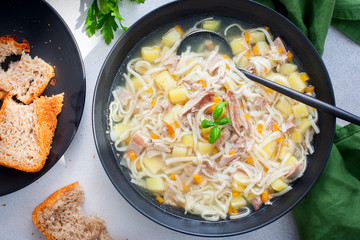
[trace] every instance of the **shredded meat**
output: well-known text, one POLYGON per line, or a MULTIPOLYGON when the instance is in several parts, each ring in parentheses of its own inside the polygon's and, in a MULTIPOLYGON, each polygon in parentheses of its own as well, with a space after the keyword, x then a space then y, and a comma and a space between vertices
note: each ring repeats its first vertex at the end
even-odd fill
POLYGON ((180 60, 180 56, 175 56, 173 57, 172 57, 166 60, 163 64, 164 66, 168 67, 168 68, 170 71, 171 72, 176 70, 177 65, 180 60))
POLYGON ((231 136, 231 133, 229 129, 225 127, 226 128, 222 128, 221 134, 217 141, 215 143, 216 147, 220 148, 231 136))
POLYGON ((146 134, 139 130, 139 131, 136 132, 130 141, 130 142, 128 146, 128 151, 133 151, 137 157, 138 156, 139 156, 144 149, 146 147, 151 145, 151 138, 146 135, 146 134))
POLYGON ((164 204, 171 205, 171 206, 175 206, 175 207, 177 206, 177 202, 175 198, 174 199, 174 195, 175 193, 169 188, 168 187, 164 193, 164 204))
POLYGON ((231 123, 236 133, 240 136, 241 134, 241 128, 247 129, 248 127, 248 125, 244 117, 244 113, 243 112, 240 104, 238 100, 235 96, 234 92, 230 90, 228 90, 227 93, 227 97, 229 104, 229 111, 231 123))
POLYGON ((253 104, 254 109, 258 111, 263 109, 265 107, 266 103, 265 99, 263 98, 259 98, 261 97, 257 98, 256 99, 253 104))
POLYGON ((278 48, 282 49, 284 54, 286 54, 286 49, 283 42, 280 37, 278 37, 274 40, 274 44, 277 48, 278 50, 278 48))
POLYGON ((234 151, 234 154, 227 154, 223 155, 219 162, 219 165, 222 167, 227 165, 231 162, 235 160, 241 160, 244 156, 246 152, 246 141, 245 137, 242 136, 237 139, 235 143, 235 144, 231 149, 230 151, 234 151))
POLYGON ((188 80, 186 79, 182 81, 189 87, 194 90, 198 90, 203 88, 202 85, 202 83, 200 82, 193 82, 192 80, 188 80))
POLYGON ((127 106, 131 100, 134 100, 134 95, 133 97, 132 93, 127 90, 123 88, 120 88, 119 92, 118 90, 118 97, 122 106, 127 106))
POLYGON ((210 61, 206 67, 206 71, 211 75, 215 75, 219 67, 219 63, 221 62, 220 56, 219 58, 216 54, 210 61))
POLYGON ((210 103, 213 101, 214 93, 208 92, 209 91, 205 91, 203 92, 202 92, 197 96, 189 100, 182 109, 180 113, 179 114, 179 118, 181 118, 188 114, 190 111, 193 112, 199 111, 201 108, 210 103))
POLYGON ((195 167, 191 165, 189 166, 188 166, 183 169, 183 173, 179 176, 180 179, 183 184, 190 178, 188 177, 192 177, 192 176, 195 171, 196 167, 195 167))
POLYGON ((172 106, 171 102, 169 100, 165 99, 162 100, 161 99, 155 109, 156 112, 160 113, 167 112, 172 106))
POLYGON ((262 205, 262 201, 260 197, 261 196, 257 196, 253 198, 250 202, 254 208, 255 211, 257 211, 260 207, 262 205))
POLYGON ((300 176, 299 175, 303 168, 303 162, 297 162, 296 164, 291 171, 292 172, 290 172, 286 175, 286 179, 287 178, 291 180, 296 178, 300 176))

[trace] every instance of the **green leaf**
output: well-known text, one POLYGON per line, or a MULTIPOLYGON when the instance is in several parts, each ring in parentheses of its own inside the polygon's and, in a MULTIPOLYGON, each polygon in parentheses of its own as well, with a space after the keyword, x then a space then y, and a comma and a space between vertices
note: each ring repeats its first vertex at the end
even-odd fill
POLYGON ((204 128, 208 128, 215 125, 213 121, 210 121, 206 119, 204 119, 201 123, 200 127, 204 129, 204 128))
POLYGON ((229 123, 230 123, 230 119, 226 117, 224 117, 219 120, 215 122, 215 124, 220 125, 225 125, 229 123))
POLYGON ((100 33, 104 35, 103 37, 106 43, 109 44, 114 37, 113 32, 114 30, 115 32, 118 27, 118 26, 115 21, 115 17, 110 14, 112 13, 108 13, 101 18, 99 19, 99 23, 97 27, 101 28, 101 29, 100 33))
POLYGON ((217 126, 214 127, 210 130, 208 142, 212 144, 216 142, 216 140, 220 137, 221 131, 221 129, 217 126))
POLYGON ((130 1, 135 1, 140 4, 140 3, 144 3, 146 1, 144 0, 132 0, 130 1))
POLYGON ((96 30, 97 22, 97 18, 99 17, 100 13, 99 9, 97 5, 97 0, 94 0, 92 4, 87 13, 87 16, 85 22, 85 29, 89 36, 90 37, 94 35, 96 30))
POLYGON ((222 115, 223 109, 227 102, 221 102, 217 104, 213 112, 213 118, 215 121, 219 119, 218 118, 222 115))

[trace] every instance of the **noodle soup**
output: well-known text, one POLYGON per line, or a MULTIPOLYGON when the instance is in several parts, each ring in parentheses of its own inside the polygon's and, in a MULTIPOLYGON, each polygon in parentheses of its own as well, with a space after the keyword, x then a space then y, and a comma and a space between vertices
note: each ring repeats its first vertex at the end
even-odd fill
POLYGON ((225 18, 206 18, 191 24, 181 21, 139 43, 132 51, 128 60, 120 68, 118 81, 114 83, 111 101, 109 105, 109 119, 110 137, 116 151, 124 153, 122 163, 131 171, 131 181, 151 192, 154 200, 160 204, 182 208, 185 214, 189 213, 201 216, 205 220, 213 221, 242 218, 266 205, 271 205, 272 199, 291 190, 291 182, 302 176, 306 168, 306 157, 314 151, 311 143, 314 133, 318 133, 319 129, 316 124, 318 115, 316 110, 249 80, 237 68, 242 68, 278 83, 310 95, 314 95, 314 87, 308 84, 309 77, 295 61, 291 51, 287 49, 280 38, 274 38, 267 27, 254 27, 244 23, 225 18), (209 40, 204 40, 196 46, 192 46, 179 56, 175 53, 185 34, 199 28, 220 32, 229 42, 233 54, 232 58, 219 52, 219 45, 209 40))

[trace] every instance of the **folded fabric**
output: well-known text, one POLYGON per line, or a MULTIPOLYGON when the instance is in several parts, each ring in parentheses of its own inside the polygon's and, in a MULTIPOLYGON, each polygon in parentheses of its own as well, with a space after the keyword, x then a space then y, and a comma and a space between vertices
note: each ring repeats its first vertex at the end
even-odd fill
MULTIPOLYGON (((343 127, 337 126, 335 134, 334 143, 326 166, 322 174, 314 186, 307 195, 293 210, 298 227, 301 239, 307 240, 334 239, 360 239, 360 127, 352 124, 343 127)), ((308 37, 321 56, 323 52, 325 40, 330 23, 360 45, 360 0, 258 0, 256 1, 274 9, 289 19, 308 37)))

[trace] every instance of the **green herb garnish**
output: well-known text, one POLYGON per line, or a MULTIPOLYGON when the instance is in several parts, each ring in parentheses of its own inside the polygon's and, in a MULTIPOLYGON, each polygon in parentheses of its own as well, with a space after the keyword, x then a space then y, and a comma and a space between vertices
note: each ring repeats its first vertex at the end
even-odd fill
POLYGON ((216 125, 225 125, 230 123, 230 119, 226 117, 221 117, 223 118, 219 119, 221 116, 222 115, 224 106, 228 103, 226 102, 219 102, 214 109, 213 114, 213 121, 212 121, 205 119, 201 122, 200 126, 202 129, 211 127, 213 128, 210 130, 208 142, 212 144, 216 142, 216 140, 220 137, 221 131, 221 129, 216 125))
MULTIPOLYGON (((86 28, 85 29, 90 37, 94 35, 97 30, 101 29, 100 32, 103 36, 106 43, 109 44, 114 37, 113 32, 117 30, 119 26, 115 19, 117 19, 124 32, 128 28, 122 25, 122 21, 124 20, 121 16, 119 12, 118 3, 119 0, 94 0, 92 4, 87 13, 87 18, 86 16, 85 24, 86 28), (99 7, 97 6, 99 1, 99 7)), ((144 3, 145 0, 130 0, 139 3, 144 3)))

